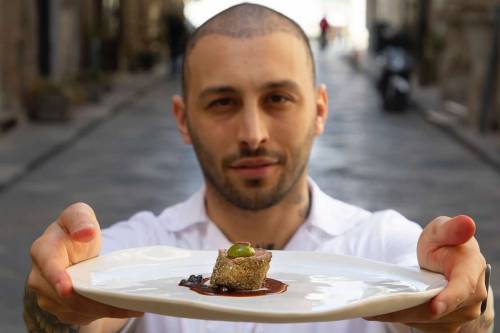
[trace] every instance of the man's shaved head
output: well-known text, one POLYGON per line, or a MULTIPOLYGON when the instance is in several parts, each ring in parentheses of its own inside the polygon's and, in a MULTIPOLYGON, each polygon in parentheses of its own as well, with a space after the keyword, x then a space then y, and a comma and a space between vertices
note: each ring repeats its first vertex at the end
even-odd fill
POLYGON ((303 30, 295 21, 276 11, 267 7, 260 5, 248 3, 243 3, 231 7, 219 13, 208 20, 194 31, 187 45, 183 59, 182 80, 183 96, 186 101, 188 84, 189 58, 191 52, 201 38, 206 36, 215 34, 235 38, 242 39, 263 36, 277 32, 289 33, 302 41, 307 52, 311 68, 311 74, 314 83, 316 78, 314 61, 312 51, 307 37, 303 30))

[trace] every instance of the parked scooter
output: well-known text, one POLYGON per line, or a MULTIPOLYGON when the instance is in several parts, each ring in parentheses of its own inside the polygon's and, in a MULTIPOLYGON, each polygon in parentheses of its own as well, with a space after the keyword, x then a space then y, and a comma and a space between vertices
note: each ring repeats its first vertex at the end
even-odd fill
POLYGON ((403 111, 407 109, 409 105, 411 92, 410 79, 413 68, 413 60, 407 50, 398 46, 388 46, 383 50, 379 60, 381 68, 377 85, 383 104, 384 111, 403 111))
POLYGON ((377 59, 379 76, 377 81, 377 85, 383 104, 383 108, 388 111, 404 111, 409 107, 411 91, 410 82, 411 75, 414 68, 414 60, 410 53, 411 47, 411 39, 405 31, 392 29, 388 24, 379 23, 376 29, 376 36, 374 46, 374 50, 377 55, 377 59))

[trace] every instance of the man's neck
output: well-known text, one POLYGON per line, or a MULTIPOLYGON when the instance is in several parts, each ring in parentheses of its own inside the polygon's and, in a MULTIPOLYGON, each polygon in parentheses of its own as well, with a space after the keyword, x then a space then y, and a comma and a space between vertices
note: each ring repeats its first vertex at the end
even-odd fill
POLYGON ((210 218, 219 228, 231 242, 244 241, 251 242, 254 246, 275 249, 283 249, 293 235, 304 222, 308 214, 310 205, 310 200, 309 189, 306 176, 303 176, 287 195, 277 204, 267 209, 256 211, 243 210, 231 204, 225 200, 208 185, 205 198, 207 214, 210 218))

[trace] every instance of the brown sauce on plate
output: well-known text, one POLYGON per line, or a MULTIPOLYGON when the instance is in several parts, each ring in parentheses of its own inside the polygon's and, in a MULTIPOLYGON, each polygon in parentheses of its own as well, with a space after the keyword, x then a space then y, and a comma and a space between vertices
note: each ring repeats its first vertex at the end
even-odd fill
POLYGON ((212 296, 248 297, 261 296, 264 295, 282 293, 287 290, 288 285, 278 280, 267 278, 264 280, 263 287, 257 290, 229 290, 217 287, 215 287, 205 284, 210 278, 204 278, 198 282, 192 283, 182 280, 178 285, 187 287, 196 292, 203 295, 212 296))

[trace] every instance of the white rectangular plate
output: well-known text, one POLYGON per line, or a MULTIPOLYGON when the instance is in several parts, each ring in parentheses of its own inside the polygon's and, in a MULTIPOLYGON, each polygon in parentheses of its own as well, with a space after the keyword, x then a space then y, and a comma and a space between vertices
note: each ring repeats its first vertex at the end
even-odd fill
POLYGON ((274 251, 268 276, 288 284, 288 289, 285 293, 253 297, 205 296, 178 285, 180 280, 192 274, 210 276, 218 251, 196 251, 164 246, 127 249, 91 259, 68 268, 76 292, 91 299, 117 307, 172 316, 213 320, 262 322, 273 323, 331 321, 389 313, 422 304, 437 295, 447 284, 444 276, 414 268, 407 268, 359 258, 316 252, 286 251, 274 251))

